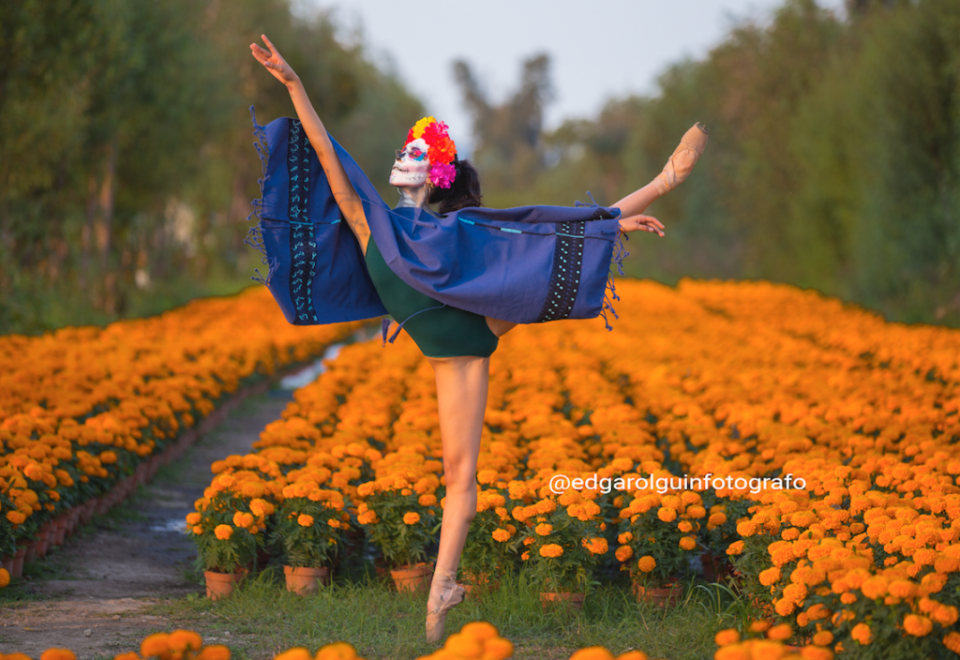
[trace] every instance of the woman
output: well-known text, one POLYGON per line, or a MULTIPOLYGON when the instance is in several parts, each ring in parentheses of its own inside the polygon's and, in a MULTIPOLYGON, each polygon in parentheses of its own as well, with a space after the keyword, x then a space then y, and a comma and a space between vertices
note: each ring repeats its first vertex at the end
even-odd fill
MULTIPOLYGON (((476 469, 488 389, 489 359, 499 339, 518 322, 459 309, 423 292, 431 290, 395 273, 404 249, 373 240, 368 214, 378 210, 356 191, 358 178, 351 160, 344 169, 346 154, 331 140, 309 99, 300 80, 266 36, 261 35, 269 50, 251 43, 252 54, 270 73, 287 87, 303 129, 323 171, 340 212, 359 245, 371 280, 387 311, 404 325, 432 365, 436 380, 446 493, 437 563, 427 605, 426 633, 429 642, 441 639, 446 612, 463 599, 464 589, 456 583, 457 568, 470 523, 477 509, 476 469)), ((437 221, 480 206, 479 179, 468 162, 459 160, 443 124, 427 117, 412 128, 403 149, 399 151, 389 180, 402 195, 396 211, 416 209, 412 222, 424 217, 437 221), (441 217, 429 213, 429 203, 440 203, 441 217)), ((662 173, 654 181, 617 202, 618 216, 604 209, 581 211, 577 221, 558 206, 550 212, 572 218, 568 226, 579 226, 582 233, 569 237, 574 245, 587 234, 584 225, 611 226, 621 232, 644 230, 663 235, 663 224, 641 212, 651 203, 686 178, 706 144, 706 132, 697 126, 689 130, 662 173)), ((534 320, 570 317, 570 309, 563 315, 552 316, 544 302, 545 312, 511 317, 534 320)), ((512 228, 504 225, 501 232, 537 235, 537 231, 512 228)), ((576 299, 578 282, 565 285, 576 299)), ((459 217, 467 225, 479 224, 475 220, 459 217)), ((380 237, 391 238, 385 229, 378 229, 380 237)), ((609 265, 611 246, 604 254, 609 265)))

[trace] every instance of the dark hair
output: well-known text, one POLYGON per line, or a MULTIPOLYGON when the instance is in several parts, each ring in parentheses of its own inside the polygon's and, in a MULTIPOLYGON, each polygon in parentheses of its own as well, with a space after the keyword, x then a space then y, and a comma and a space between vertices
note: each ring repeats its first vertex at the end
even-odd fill
POLYGON ((477 207, 482 206, 482 198, 479 175, 477 171, 468 160, 459 160, 455 155, 453 163, 456 169, 456 176, 450 188, 434 187, 428 199, 429 204, 440 204, 438 211, 441 215, 467 207, 477 207))

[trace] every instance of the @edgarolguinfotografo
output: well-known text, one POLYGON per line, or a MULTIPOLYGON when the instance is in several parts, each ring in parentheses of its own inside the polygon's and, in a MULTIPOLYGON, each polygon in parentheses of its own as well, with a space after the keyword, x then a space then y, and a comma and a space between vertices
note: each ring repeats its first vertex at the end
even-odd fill
POLYGON ((572 477, 559 473, 552 476, 549 482, 551 491, 555 494, 561 494, 571 489, 578 490, 596 490, 606 494, 613 490, 626 491, 648 490, 664 494, 668 492, 684 490, 701 491, 712 489, 747 490, 753 495, 766 490, 805 490, 806 481, 801 477, 794 478, 791 473, 780 477, 735 477, 731 475, 723 477, 708 473, 701 477, 690 477, 686 474, 681 477, 600 477, 596 473, 587 477, 572 477))

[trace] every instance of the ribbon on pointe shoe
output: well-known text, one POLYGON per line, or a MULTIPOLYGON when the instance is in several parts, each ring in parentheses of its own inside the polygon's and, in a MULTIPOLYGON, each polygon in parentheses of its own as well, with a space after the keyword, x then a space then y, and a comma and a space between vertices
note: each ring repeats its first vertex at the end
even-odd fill
POLYGON ((440 641, 443 635, 446 614, 451 608, 463 601, 465 594, 465 589, 456 583, 455 573, 448 571, 435 572, 434 583, 440 587, 439 604, 432 610, 428 611, 425 624, 427 641, 432 643, 440 641))
POLYGON ((660 195, 667 193, 685 180, 688 176, 704 150, 708 139, 708 131, 698 123, 686 132, 662 171, 654 180, 660 195))

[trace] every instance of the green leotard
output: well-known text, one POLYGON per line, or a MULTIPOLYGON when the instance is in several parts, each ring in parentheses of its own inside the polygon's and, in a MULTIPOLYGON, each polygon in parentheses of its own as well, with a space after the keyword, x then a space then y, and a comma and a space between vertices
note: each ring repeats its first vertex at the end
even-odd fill
POLYGON ((414 340, 426 357, 445 357, 468 356, 489 357, 498 346, 498 339, 489 328, 484 316, 453 307, 448 306, 414 289, 398 277, 387 264, 371 236, 367 248, 365 260, 370 277, 383 304, 394 319, 403 323, 403 327, 414 340), (415 313, 424 311, 412 318, 415 313))

